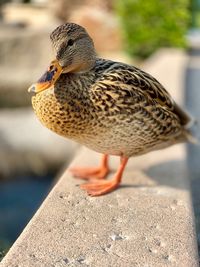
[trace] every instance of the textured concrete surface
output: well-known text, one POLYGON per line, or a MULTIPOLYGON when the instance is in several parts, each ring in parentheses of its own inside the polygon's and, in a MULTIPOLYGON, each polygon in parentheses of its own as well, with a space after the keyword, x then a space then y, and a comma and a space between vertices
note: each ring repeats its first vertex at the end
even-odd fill
MULTIPOLYGON (((198 266, 198 260, 191 205, 185 167, 183 146, 179 145, 162 151, 155 152, 130 160, 125 173, 122 185, 118 190, 108 195, 96 198, 88 197, 77 185, 80 181, 72 178, 68 172, 64 174, 48 197, 0 265, 2 267, 39 267, 86 266, 95 267, 110 266, 123 267, 146 266, 152 267, 159 266, 174 266, 193 267, 198 266)), ((97 154, 83 148, 76 158, 72 165, 94 165, 98 163, 97 154)), ((112 168, 116 167, 118 158, 112 161, 112 168)))

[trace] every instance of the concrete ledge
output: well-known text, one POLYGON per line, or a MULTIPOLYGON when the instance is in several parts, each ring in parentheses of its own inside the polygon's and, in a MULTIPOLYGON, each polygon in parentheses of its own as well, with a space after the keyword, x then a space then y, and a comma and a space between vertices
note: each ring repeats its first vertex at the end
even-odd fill
MULTIPOLYGON (((178 145, 168 149, 151 153, 140 157, 131 159, 124 175, 122 186, 114 192, 108 195, 96 198, 89 197, 76 186, 81 181, 71 178, 70 173, 66 171, 23 232, 0 264, 1 267, 61 267, 67 266, 74 267, 78 266, 99 267, 129 267, 140 266, 157 267, 164 266, 193 267, 198 266, 198 258, 192 208, 191 206, 189 188, 185 166, 183 146, 178 145)), ((98 161, 97 154, 83 148, 73 162, 72 165, 95 165, 98 161)), ((111 165, 116 168, 118 159, 112 159, 111 165)))

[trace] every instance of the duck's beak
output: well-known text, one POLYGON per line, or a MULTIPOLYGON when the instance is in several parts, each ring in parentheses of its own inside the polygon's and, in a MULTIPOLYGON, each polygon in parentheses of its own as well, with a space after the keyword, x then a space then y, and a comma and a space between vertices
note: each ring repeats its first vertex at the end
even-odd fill
POLYGON ((58 61, 59 60, 53 60, 47 70, 37 82, 29 87, 28 90, 28 92, 31 92, 38 93, 51 87, 55 84, 56 81, 60 76, 63 71, 63 69, 60 65, 58 61))

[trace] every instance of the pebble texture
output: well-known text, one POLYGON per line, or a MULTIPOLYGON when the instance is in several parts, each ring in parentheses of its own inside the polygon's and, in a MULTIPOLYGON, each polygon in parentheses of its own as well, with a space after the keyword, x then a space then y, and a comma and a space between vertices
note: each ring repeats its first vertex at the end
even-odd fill
MULTIPOLYGON (((76 185, 82 182, 71 177, 67 170, 47 198, 2 262, 0 267, 76 267, 80 266, 87 267, 123 267, 146 266, 151 267, 164 266, 193 267, 198 266, 198 259, 192 211, 185 167, 183 146, 179 145, 162 151, 153 152, 141 157, 131 159, 124 174, 124 178, 121 187, 111 194, 95 198, 89 197, 76 185)), ((98 155, 84 148, 72 164, 77 165, 94 165, 98 163, 98 155)), ((112 169, 117 166, 118 158, 112 160, 112 169)))

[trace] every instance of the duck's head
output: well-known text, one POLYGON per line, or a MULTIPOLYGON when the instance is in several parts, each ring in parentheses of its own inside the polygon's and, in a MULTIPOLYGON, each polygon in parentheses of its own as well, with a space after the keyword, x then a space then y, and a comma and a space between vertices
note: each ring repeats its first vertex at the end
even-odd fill
POLYGON ((96 54, 93 42, 91 38, 83 27, 73 23, 67 23, 58 27, 51 33, 50 37, 53 47, 55 51, 56 59, 51 62, 47 70, 38 81, 38 82, 29 87, 28 91, 37 93, 49 88, 53 86, 62 73, 70 73, 86 72, 90 70, 95 64, 96 54))

